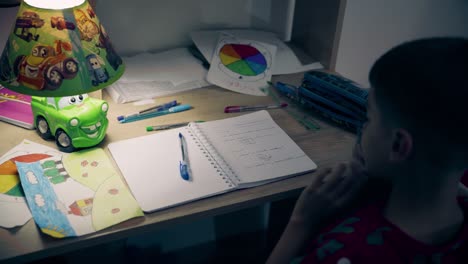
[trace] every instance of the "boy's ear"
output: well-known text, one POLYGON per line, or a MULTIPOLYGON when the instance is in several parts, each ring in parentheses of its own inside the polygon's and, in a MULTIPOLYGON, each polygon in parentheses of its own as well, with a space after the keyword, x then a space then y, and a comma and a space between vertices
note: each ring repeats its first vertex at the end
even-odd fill
POLYGON ((393 130, 392 136, 392 140, 390 156, 390 161, 403 161, 408 159, 411 154, 413 150, 413 137, 406 129, 400 128, 393 130))

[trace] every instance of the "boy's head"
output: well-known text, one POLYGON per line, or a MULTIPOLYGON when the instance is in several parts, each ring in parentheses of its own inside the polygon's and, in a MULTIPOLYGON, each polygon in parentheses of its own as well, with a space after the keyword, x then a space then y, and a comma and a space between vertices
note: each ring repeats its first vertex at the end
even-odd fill
POLYGON ((394 168, 407 168, 408 163, 425 164, 442 168, 462 169, 468 165, 468 40, 460 38, 447 38, 423 39, 404 43, 392 49, 379 58, 372 67, 369 76, 371 87, 369 98, 368 116, 369 120, 363 130, 362 139, 362 150, 370 173, 384 174, 395 173, 394 168))

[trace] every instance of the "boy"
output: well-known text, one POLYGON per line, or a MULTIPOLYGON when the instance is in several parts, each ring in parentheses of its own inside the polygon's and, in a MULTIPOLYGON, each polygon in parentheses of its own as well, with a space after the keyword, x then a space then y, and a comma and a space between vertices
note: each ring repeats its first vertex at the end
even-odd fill
POLYGON ((297 202, 285 231, 269 258, 267 263, 287 263, 299 254, 303 246, 311 236, 317 235, 319 226, 345 207, 367 181, 367 177, 387 182, 388 191, 378 199, 368 199, 366 205, 360 207, 347 217, 340 219, 321 233, 311 245, 307 245, 305 256, 296 260, 308 263, 468 263, 468 202, 456 195, 463 170, 468 167, 468 128, 466 119, 468 96, 468 39, 446 37, 417 40, 400 45, 390 50, 375 62, 369 74, 371 87, 368 100, 368 120, 362 131, 361 143, 358 149, 359 157, 350 163, 316 173, 312 182, 303 192, 297 202))

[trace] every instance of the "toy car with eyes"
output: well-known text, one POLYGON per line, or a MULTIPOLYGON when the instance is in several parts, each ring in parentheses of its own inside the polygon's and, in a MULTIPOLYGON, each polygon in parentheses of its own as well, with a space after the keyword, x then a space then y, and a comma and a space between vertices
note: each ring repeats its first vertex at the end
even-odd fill
POLYGON ((105 63, 94 54, 89 54, 91 55, 86 56, 87 66, 92 83, 95 87, 101 83, 106 83, 109 79, 109 75, 107 69, 102 65, 105 63))
POLYGON ((30 55, 19 55, 15 60, 13 70, 17 77, 17 81, 22 84, 33 89, 40 90, 45 89, 50 90, 54 90, 60 87, 64 79, 73 79, 77 74, 79 70, 78 63, 75 58, 68 57, 64 51, 64 50, 71 51, 72 47, 68 42, 57 41, 55 48, 49 45, 36 44, 32 49, 30 55))
POLYGON ((56 144, 61 151, 66 152, 71 152, 79 148, 90 147, 99 144, 105 136, 108 125, 107 113, 108 109, 108 105, 105 101, 89 97, 85 94, 80 95, 63 97, 42 97, 32 96, 31 104, 37 133, 44 139, 49 139, 55 137, 56 144))

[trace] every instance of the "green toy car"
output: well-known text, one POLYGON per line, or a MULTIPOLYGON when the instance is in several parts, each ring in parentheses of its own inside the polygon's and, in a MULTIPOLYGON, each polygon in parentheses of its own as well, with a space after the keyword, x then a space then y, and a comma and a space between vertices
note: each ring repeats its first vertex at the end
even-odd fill
POLYGON ((37 133, 44 139, 49 139, 55 137, 55 141, 59 149, 64 152, 71 152, 79 148, 90 147, 99 144, 105 136, 108 125, 107 113, 108 109, 108 105, 105 101, 89 97, 86 93, 81 95, 62 97, 44 97, 32 96, 31 104, 37 133))

